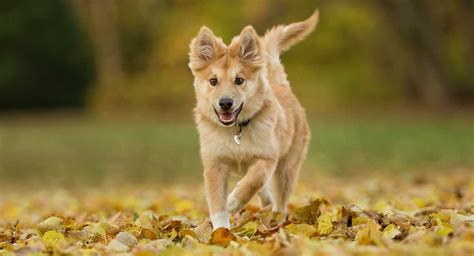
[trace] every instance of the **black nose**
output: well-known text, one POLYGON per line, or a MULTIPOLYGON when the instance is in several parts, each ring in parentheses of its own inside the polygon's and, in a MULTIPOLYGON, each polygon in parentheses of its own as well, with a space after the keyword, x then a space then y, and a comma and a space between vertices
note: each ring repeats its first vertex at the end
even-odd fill
POLYGON ((229 110, 232 106, 233 104, 233 100, 230 98, 221 98, 219 101, 219 105, 221 109, 225 111, 229 110))

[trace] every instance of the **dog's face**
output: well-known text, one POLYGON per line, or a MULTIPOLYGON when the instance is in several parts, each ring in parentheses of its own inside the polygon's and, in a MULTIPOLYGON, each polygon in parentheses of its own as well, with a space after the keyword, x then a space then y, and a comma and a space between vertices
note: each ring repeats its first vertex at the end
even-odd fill
POLYGON ((246 27, 239 36, 234 38, 228 47, 226 46, 220 38, 215 37, 213 33, 210 29, 203 27, 197 36, 191 42, 189 55, 190 59, 189 66, 195 77, 194 84, 197 100, 197 108, 202 112, 206 113, 212 120, 225 126, 229 126, 241 121, 248 119, 255 113, 262 104, 263 99, 262 94, 265 85, 262 81, 262 75, 265 70, 265 62, 262 56, 264 50, 258 36, 252 27, 246 27))

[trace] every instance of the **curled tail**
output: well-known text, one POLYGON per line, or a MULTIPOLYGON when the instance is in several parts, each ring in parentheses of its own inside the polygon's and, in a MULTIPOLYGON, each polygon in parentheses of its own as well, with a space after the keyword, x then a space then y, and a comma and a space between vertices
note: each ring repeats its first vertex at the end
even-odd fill
POLYGON ((319 19, 319 12, 320 11, 316 10, 311 17, 301 22, 294 23, 287 25, 281 25, 277 26, 266 32, 263 40, 268 52, 269 57, 270 65, 275 65, 280 64, 279 56, 283 52, 287 50, 292 46, 302 40, 313 31, 317 24, 319 19))

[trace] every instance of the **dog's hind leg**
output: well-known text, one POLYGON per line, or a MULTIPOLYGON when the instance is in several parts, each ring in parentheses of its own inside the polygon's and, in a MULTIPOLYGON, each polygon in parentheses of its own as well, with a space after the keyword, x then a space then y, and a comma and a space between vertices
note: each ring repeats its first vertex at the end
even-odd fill
POLYGON ((264 186, 262 187, 258 193, 258 194, 260 201, 261 207, 263 208, 270 205, 273 205, 274 201, 273 196, 271 189, 272 183, 272 179, 268 179, 268 180, 264 186))
POLYGON ((296 185, 299 173, 307 151, 309 139, 309 128, 305 125, 299 133, 289 151, 279 162, 273 177, 273 183, 272 192, 274 200, 272 211, 281 213, 286 216, 288 200, 296 185))

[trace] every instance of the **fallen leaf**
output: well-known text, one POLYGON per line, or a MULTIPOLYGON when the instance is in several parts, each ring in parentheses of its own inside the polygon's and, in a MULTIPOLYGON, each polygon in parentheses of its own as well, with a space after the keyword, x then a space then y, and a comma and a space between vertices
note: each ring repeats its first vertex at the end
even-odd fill
POLYGON ((396 225, 392 224, 390 224, 384 228, 383 233, 383 237, 391 239, 393 239, 397 236, 401 234, 400 230, 398 229, 396 225))
POLYGON ((392 207, 384 200, 378 200, 374 205, 373 207, 377 212, 385 214, 389 214, 392 213, 392 207))
POLYGON ((250 238, 254 236, 256 234, 257 230, 258 224, 252 221, 248 222, 237 231, 237 235, 241 237, 246 237, 250 238))
POLYGON ((315 226, 307 224, 298 224, 292 223, 284 227, 286 228, 284 229, 288 230, 289 233, 296 235, 303 235, 309 237, 317 233, 317 229, 315 226))
POLYGON ((320 235, 328 235, 332 232, 333 228, 333 224, 332 223, 333 221, 337 221, 337 218, 335 214, 329 211, 324 213, 318 218, 318 231, 320 235))
POLYGON ((147 239, 152 240, 156 239, 157 237, 155 232, 151 229, 146 228, 142 228, 141 231, 140 236, 147 239))
POLYGON ((57 247, 65 243, 66 241, 64 235, 53 230, 50 230, 45 232, 42 238, 42 240, 45 244, 46 245, 50 247, 57 247))
POLYGON ((356 240, 358 244, 365 245, 372 245, 383 246, 382 239, 381 241, 382 236, 382 232, 379 230, 379 226, 374 220, 370 220, 363 229, 359 230, 356 236, 355 240, 356 240))
POLYGON ((51 216, 53 217, 50 217, 45 220, 37 225, 38 230, 42 233, 44 233, 47 231, 52 230, 56 231, 60 233, 64 233, 65 231, 64 220, 58 217, 55 216, 51 216))
POLYGON ((119 232, 115 238, 115 240, 116 240, 121 243, 129 247, 130 247, 138 243, 138 241, 136 237, 127 232, 119 232))
POLYGON ((321 205, 329 205, 329 203, 326 199, 320 198, 319 199, 313 200, 309 205, 298 208, 294 210, 294 215, 297 222, 299 223, 316 224, 316 223, 321 211, 320 208, 321 205))
POLYGON ((129 248, 127 245, 123 244, 115 239, 112 239, 109 244, 106 246, 106 250, 111 253, 117 253, 126 252, 130 249, 129 248))
POLYGON ((226 247, 231 243, 229 242, 234 241, 237 239, 236 238, 229 229, 223 228, 217 228, 211 235, 210 244, 219 245, 225 247, 226 247))

